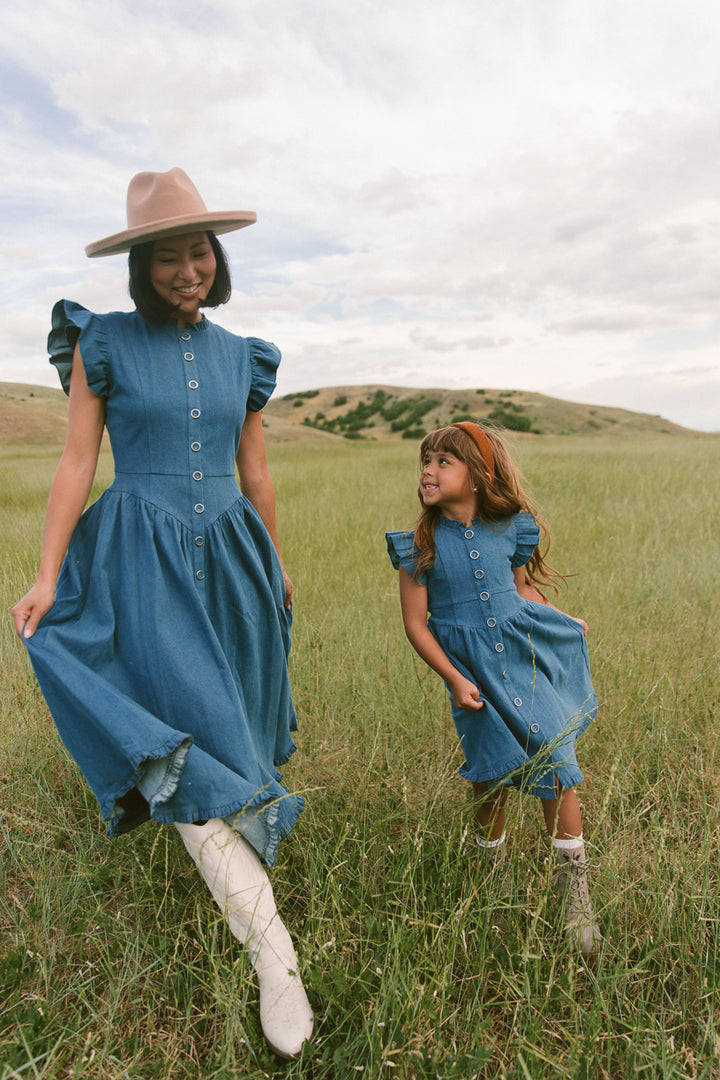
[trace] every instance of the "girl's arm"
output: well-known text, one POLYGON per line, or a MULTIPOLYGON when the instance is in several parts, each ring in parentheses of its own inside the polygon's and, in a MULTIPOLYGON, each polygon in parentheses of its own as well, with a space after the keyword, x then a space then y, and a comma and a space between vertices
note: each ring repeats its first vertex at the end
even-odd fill
POLYGON ((404 626, 409 641, 420 656, 449 686, 456 707, 469 710, 477 710, 481 708, 480 693, 476 685, 460 673, 452 664, 428 628, 427 623, 428 608, 427 603, 427 590, 425 586, 413 580, 404 568, 400 566, 399 573, 401 607, 404 626))
POLYGON ((35 585, 12 609, 16 632, 22 637, 31 638, 42 616, 53 606, 58 575, 72 534, 87 502, 95 475, 105 420, 105 403, 88 388, 79 346, 75 345, 70 386, 67 437, 50 491, 45 520, 44 537, 39 569, 35 585))
POLYGON ((293 586, 284 568, 277 532, 274 487, 267 462, 262 423, 262 413, 248 411, 243 426, 236 461, 242 491, 256 509, 276 549, 283 571, 286 592, 285 606, 288 610, 291 605, 293 586))
MULTIPOLYGON (((526 581, 524 567, 514 568, 514 578, 516 587, 519 594, 525 599, 548 606, 556 610, 560 610, 550 603, 536 587, 526 581)), ((587 624, 584 620, 572 616, 568 616, 580 624, 583 629, 585 635, 587 635, 589 629, 587 624)))

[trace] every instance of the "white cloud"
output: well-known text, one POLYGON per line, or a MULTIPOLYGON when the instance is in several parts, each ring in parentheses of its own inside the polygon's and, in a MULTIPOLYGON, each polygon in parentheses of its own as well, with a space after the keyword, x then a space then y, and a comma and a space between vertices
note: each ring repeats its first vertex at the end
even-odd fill
POLYGON ((571 396, 575 386, 613 395, 612 402, 642 409, 642 399, 666 405, 669 418, 718 428, 710 415, 712 384, 673 374, 712 364, 720 240, 716 179, 720 162, 720 102, 716 90, 720 9, 703 2, 564 0, 547 6, 530 0, 449 0, 440 7, 429 0, 358 0, 351 9, 315 0, 218 0, 203 4, 120 1, 101 8, 92 0, 76 0, 71 20, 61 0, 40 0, 31 10, 13 5, 0 16, 8 75, 0 109, 5 134, 2 170, 6 198, 0 256, 8 339, 0 365, 0 378, 50 381, 43 353, 50 302, 62 294, 103 310, 127 306, 124 259, 87 263, 83 245, 123 227, 126 182, 140 168, 186 167, 212 207, 257 209, 259 225, 227 238, 237 291, 229 307, 215 316, 231 328, 276 339, 287 356, 280 381, 292 389, 370 380, 418 385, 513 385, 571 396))
POLYGON ((660 415, 688 428, 720 433, 720 375, 716 367, 692 372, 684 370, 665 373, 649 372, 643 375, 636 373, 601 379, 571 386, 567 395, 572 400, 592 404, 613 405, 653 415, 660 415))

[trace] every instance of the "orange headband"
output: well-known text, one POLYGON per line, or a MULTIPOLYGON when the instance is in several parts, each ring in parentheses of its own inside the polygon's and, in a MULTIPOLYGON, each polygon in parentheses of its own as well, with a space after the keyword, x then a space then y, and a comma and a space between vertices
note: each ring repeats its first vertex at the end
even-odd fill
POLYGON ((450 425, 461 429, 467 433, 476 445, 481 454, 487 470, 489 484, 493 485, 495 474, 494 458, 490 441, 487 435, 481 426, 473 422, 466 421, 462 421, 450 425))

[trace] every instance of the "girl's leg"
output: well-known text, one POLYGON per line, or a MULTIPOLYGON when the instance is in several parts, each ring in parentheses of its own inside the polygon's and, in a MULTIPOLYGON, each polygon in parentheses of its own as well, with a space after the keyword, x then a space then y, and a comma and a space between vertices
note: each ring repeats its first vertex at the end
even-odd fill
POLYGON ((475 817, 479 830, 480 838, 485 844, 500 840, 504 837, 506 819, 505 806, 507 795, 507 787, 494 788, 490 791, 490 783, 486 782, 472 782, 472 787, 475 800, 475 817))
POLYGON ((561 901, 565 903, 565 926, 568 933, 586 955, 593 952, 601 940, 601 934, 595 919, 589 896, 587 879, 588 861, 585 855, 580 807, 574 788, 562 789, 556 779, 557 798, 552 800, 541 800, 547 831, 552 836, 556 859, 558 888, 561 901))
POLYGON ((505 805, 507 794, 507 787, 495 788, 489 791, 489 782, 472 782, 473 792, 476 804, 475 815, 478 831, 476 841, 481 853, 488 875, 486 885, 490 885, 491 891, 500 902, 499 907, 493 912, 492 923, 498 930, 505 931, 507 924, 507 918, 504 910, 510 903, 510 880, 506 864, 505 815, 505 805))
POLYGON ((557 798, 551 800, 541 799, 546 828, 550 836, 564 840, 580 840, 582 836, 582 816, 576 793, 574 788, 562 789, 556 780, 557 798))

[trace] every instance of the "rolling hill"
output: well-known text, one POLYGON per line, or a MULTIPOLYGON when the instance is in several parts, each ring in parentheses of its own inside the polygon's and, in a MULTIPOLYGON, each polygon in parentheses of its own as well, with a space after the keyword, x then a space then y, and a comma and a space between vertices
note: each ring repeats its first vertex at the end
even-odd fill
POLYGON ((488 419, 499 426, 518 432, 553 435, 606 433, 621 436, 648 434, 689 434, 688 430, 659 416, 634 412, 618 408, 578 404, 528 391, 514 390, 420 389, 373 384, 362 386, 341 386, 290 394, 270 400, 264 412, 269 431, 280 438, 319 435, 331 438, 378 439, 420 438, 426 431, 460 419, 488 419))
MULTIPOLYGON (((381 440, 421 437, 426 431, 458 419, 486 419, 519 433, 554 435, 580 434, 590 436, 600 433, 621 436, 696 434, 659 416, 610 407, 583 405, 523 390, 483 390, 417 389, 374 384, 359 386, 340 386, 294 393, 271 399, 263 413, 269 441, 354 439, 381 440)), ((60 389, 0 381, 0 443, 63 445, 67 421, 67 399, 60 389)))

